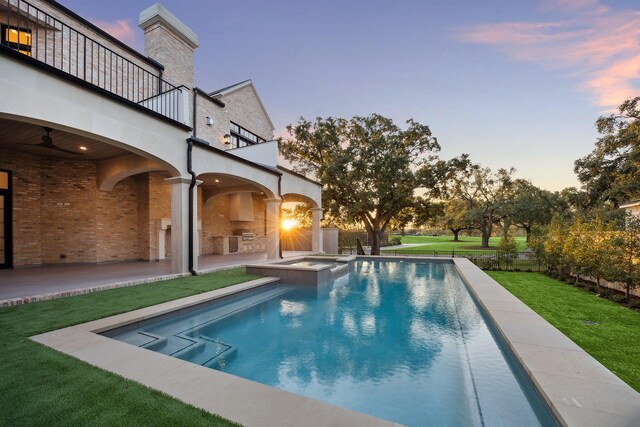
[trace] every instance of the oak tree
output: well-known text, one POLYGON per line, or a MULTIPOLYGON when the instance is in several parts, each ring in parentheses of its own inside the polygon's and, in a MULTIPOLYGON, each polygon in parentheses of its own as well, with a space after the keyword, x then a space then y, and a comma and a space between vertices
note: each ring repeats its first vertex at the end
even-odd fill
POLYGON ((410 119, 406 123, 406 129, 402 129, 390 119, 377 114, 365 117, 341 118, 319 118, 312 122, 301 117, 297 124, 286 127, 290 136, 279 140, 280 151, 285 158, 295 164, 294 168, 299 172, 313 174, 323 187, 323 206, 332 217, 361 222, 368 233, 372 255, 380 254, 380 243, 384 232, 392 219, 401 211, 412 204, 415 190, 419 184, 414 172, 422 164, 434 160, 433 155, 440 147, 427 126, 410 119))

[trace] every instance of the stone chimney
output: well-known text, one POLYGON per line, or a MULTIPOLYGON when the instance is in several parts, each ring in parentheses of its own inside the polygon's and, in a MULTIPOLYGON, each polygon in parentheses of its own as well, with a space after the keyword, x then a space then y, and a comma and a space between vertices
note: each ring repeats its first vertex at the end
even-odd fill
POLYGON ((147 56, 155 60, 164 66, 163 79, 176 86, 183 85, 190 89, 194 86, 194 51, 198 46, 197 34, 161 5, 157 3, 140 13, 139 26, 144 32, 144 51, 147 56))

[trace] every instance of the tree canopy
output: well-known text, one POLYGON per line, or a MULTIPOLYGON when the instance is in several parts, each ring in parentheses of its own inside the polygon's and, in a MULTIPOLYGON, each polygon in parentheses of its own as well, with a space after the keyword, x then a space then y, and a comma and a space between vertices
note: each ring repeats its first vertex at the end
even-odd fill
POLYGON ((550 223, 554 213, 564 211, 568 208, 565 202, 559 194, 540 189, 527 180, 521 179, 514 180, 512 191, 513 196, 506 201, 506 212, 511 222, 518 227, 524 229, 526 233, 527 242, 529 241, 533 227, 539 225, 545 225, 550 223))
POLYGON ((296 170, 303 173, 313 173, 323 187, 323 206, 332 217, 361 221, 369 235, 373 254, 379 254, 380 240, 391 219, 403 209, 413 204, 414 190, 420 185, 413 171, 421 165, 434 160, 433 154, 441 149, 427 126, 410 119, 406 122, 407 128, 403 130, 390 119, 376 114, 365 117, 316 119, 314 123, 301 117, 298 123, 287 127, 290 137, 279 139, 279 150, 285 158, 293 163, 296 170))
POLYGON ((640 198, 640 132, 640 96, 623 102, 619 107, 619 113, 601 117, 596 122, 597 129, 600 134, 593 152, 575 162, 575 171, 589 198, 590 205, 594 206, 606 202, 611 202, 616 207, 627 201, 640 198))
POLYGON ((457 199, 465 202, 467 212, 466 219, 471 226, 478 229, 482 234, 482 247, 488 248, 494 225, 507 216, 506 204, 512 194, 513 182, 512 176, 516 169, 500 169, 496 172, 492 172, 489 168, 471 162, 468 155, 464 154, 447 162, 440 161, 432 167, 423 168, 421 175, 428 180, 432 177, 445 177, 435 182, 433 195, 448 200, 457 199))

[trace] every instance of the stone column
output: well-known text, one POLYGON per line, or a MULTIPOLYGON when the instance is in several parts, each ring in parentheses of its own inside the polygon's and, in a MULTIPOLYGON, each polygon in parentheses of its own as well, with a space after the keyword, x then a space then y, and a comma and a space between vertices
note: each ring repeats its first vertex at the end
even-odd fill
POLYGON ((321 225, 320 223, 324 209, 320 208, 312 208, 312 251, 316 253, 323 252, 323 243, 321 231, 321 225))
POLYGON ((271 199, 265 199, 266 205, 266 239, 267 259, 277 259, 279 256, 279 244, 280 246, 279 237, 280 221, 279 214, 280 206, 282 202, 280 198, 273 198, 271 199))
MULTIPOLYGON (((171 187, 171 231, 172 253, 172 273, 183 273, 188 272, 188 250, 189 236, 188 238, 189 223, 188 219, 189 209, 188 203, 189 197, 189 188, 191 181, 191 177, 173 177, 165 180, 171 187)), ((197 234, 194 240, 197 249, 197 234)), ((194 251, 194 261, 197 254, 194 251)), ((193 213, 196 214, 195 208, 193 213)))

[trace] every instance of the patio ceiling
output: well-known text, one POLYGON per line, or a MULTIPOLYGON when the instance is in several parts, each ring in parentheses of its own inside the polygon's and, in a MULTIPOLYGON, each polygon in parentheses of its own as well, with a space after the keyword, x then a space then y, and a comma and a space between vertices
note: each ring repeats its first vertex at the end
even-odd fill
POLYGON ((66 159, 89 160, 106 160, 122 156, 131 153, 123 149, 78 135, 55 129, 50 133, 54 146, 66 150, 78 153, 72 154, 49 148, 38 146, 41 142, 45 132, 42 126, 5 119, 0 119, 0 149, 14 150, 40 156, 66 159), (80 150, 81 146, 86 147, 86 150, 80 150))
POLYGON ((208 189, 214 190, 232 188, 241 188, 251 186, 251 191, 260 192, 262 191, 258 188, 245 180, 232 176, 219 174, 208 173, 199 175, 198 179, 203 181, 202 187, 208 189))

